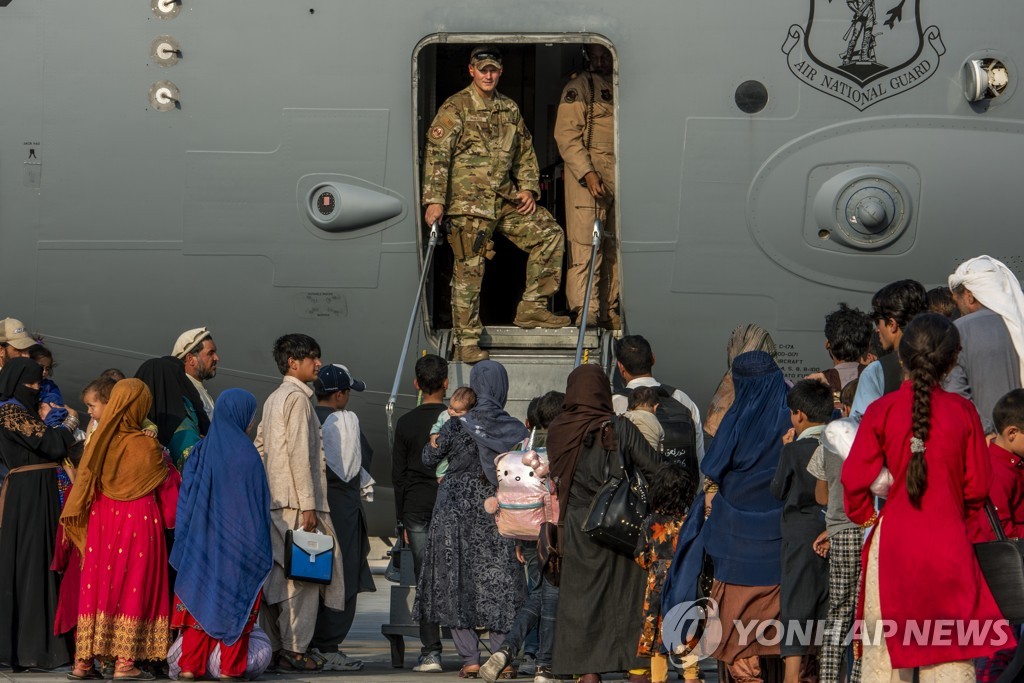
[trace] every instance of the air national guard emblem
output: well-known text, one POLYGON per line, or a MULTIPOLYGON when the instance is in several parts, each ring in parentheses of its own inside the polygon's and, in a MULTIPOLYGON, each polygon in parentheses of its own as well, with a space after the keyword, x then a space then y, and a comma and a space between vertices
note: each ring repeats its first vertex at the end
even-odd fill
POLYGON ((807 85, 846 102, 862 111, 877 102, 902 93, 924 82, 936 72, 940 58, 945 52, 938 27, 933 25, 923 30, 920 11, 923 0, 810 0, 810 13, 806 27, 793 24, 782 47, 792 73, 807 85))

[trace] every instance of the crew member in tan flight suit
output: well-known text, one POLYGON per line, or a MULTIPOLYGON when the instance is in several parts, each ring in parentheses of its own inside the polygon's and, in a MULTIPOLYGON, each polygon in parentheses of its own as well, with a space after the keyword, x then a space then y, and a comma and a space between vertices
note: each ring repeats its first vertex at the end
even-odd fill
POLYGON ((566 297, 580 324, 589 269, 595 216, 601 220, 604 235, 598 251, 593 288, 590 294, 587 327, 598 325, 610 329, 620 329, 617 254, 617 227, 615 223, 615 166, 613 88, 611 78, 613 64, 611 52, 602 45, 587 45, 588 62, 587 69, 572 79, 563 90, 557 113, 554 137, 565 166, 566 229, 570 250, 570 260, 566 276, 566 297))
POLYGON ((494 255, 492 236, 498 230, 528 255, 525 289, 513 324, 525 328, 559 328, 569 325, 569 317, 552 314, 548 309, 548 299, 560 286, 565 234, 549 212, 535 204, 540 195, 538 164, 530 134, 514 101, 496 91, 502 68, 502 56, 495 47, 478 47, 472 51, 468 70, 472 81, 465 89, 449 97, 439 109, 428 131, 421 198, 426 224, 432 224, 448 214, 451 229, 448 239, 455 256, 452 292, 454 360, 471 363, 486 359, 489 355, 478 346, 482 327, 479 315, 481 285, 486 261, 494 255))

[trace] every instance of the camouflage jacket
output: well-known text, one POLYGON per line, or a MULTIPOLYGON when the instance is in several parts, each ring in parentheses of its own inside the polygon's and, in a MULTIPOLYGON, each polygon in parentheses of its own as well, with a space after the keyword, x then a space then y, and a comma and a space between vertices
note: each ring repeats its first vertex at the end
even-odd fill
POLYGON ((428 131, 424 162, 424 175, 421 198, 422 204, 443 204, 448 215, 468 215, 486 218, 499 218, 506 202, 514 202, 517 191, 528 190, 539 198, 539 171, 530 133, 526 127, 518 107, 511 98, 497 93, 492 103, 487 103, 471 85, 448 98, 438 111, 428 131))

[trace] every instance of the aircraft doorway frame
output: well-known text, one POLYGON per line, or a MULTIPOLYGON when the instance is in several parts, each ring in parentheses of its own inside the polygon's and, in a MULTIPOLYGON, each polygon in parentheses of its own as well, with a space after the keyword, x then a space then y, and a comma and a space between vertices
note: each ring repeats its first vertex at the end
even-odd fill
MULTIPOLYGON (((421 273, 424 266, 425 249, 429 236, 429 227, 424 224, 422 207, 419 200, 422 183, 422 154, 424 149, 426 130, 440 105, 433 91, 437 76, 436 51, 423 52, 431 46, 492 44, 503 45, 533 45, 540 46, 601 44, 612 53, 614 67, 612 77, 615 126, 614 136, 616 187, 621 187, 619 180, 619 83, 618 76, 619 54, 611 40, 602 35, 590 32, 570 33, 450 33, 440 32, 424 36, 413 49, 411 64, 411 104, 412 108, 411 131, 413 150, 413 182, 416 189, 415 206, 417 232, 416 237, 421 273), (421 98, 421 88, 430 88, 425 98, 421 98), (425 99, 425 105, 421 107, 421 99, 425 99), (429 78, 423 74, 425 70, 429 73, 429 78)), ((450 344, 450 329, 434 327, 434 311, 431 304, 437 284, 431 272, 419 303, 422 329, 427 340, 443 354, 450 344)), ((614 207, 615 226, 620 226, 620 204, 615 200, 614 207)), ((442 237, 436 249, 449 249, 446 238, 442 237)), ((617 265, 621 284, 621 255, 617 265)), ((536 142, 538 131, 531 131, 536 142)), ((622 296, 620 292, 620 314, 622 307, 622 296)), ((437 269, 436 257, 432 268, 437 269)), ((621 234, 617 242, 621 246, 621 234)), ((567 237, 566 254, 569 250, 567 237)))

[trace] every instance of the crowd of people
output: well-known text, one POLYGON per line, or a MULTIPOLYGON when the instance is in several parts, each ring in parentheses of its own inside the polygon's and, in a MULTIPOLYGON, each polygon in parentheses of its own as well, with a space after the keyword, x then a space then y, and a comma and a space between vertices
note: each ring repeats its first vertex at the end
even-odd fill
MULTIPOLYGON (((423 644, 415 672, 442 672, 442 626, 450 629, 463 678, 601 681, 601 674, 624 673, 630 681, 661 683, 675 666, 686 680, 700 679, 699 657, 713 656, 732 681, 912 681, 988 681, 1018 675, 1017 632, 1004 618, 971 546, 997 537, 983 510, 989 500, 1005 535, 1017 537, 1024 526, 1024 295, 1015 276, 1000 261, 984 256, 963 262, 941 291, 904 279, 878 290, 867 313, 842 304, 824 320, 824 344, 834 364, 804 379, 783 377, 770 333, 754 323, 736 327, 727 343, 728 367, 703 421, 687 393, 654 379, 654 350, 639 334, 619 337, 614 354, 624 387, 615 393, 603 368, 587 363, 569 372, 564 386, 532 399, 524 422, 505 411, 510 379, 502 364, 488 359, 473 364, 468 385, 449 392, 447 360, 426 354, 414 365, 419 404, 397 420, 391 456, 398 530, 412 550, 417 586, 413 612, 423 644), (508 455, 523 453, 517 473, 544 481, 546 522, 525 536, 502 534, 502 488, 510 483, 508 455), (645 505, 628 534, 629 549, 593 531, 596 504, 622 478, 645 505), (920 638, 920 625, 945 620, 975 625, 958 639, 920 638), (680 632, 675 607, 704 604, 704 636, 680 632)), ((372 496, 371 448, 347 402, 366 387, 342 364, 322 364, 319 344, 306 334, 286 334, 274 342, 273 357, 283 381, 262 405, 247 391, 229 388, 214 399, 203 383, 217 374, 218 349, 206 327, 183 333, 168 356, 143 362, 132 379, 110 368, 81 390, 88 419, 70 407, 54 380, 54 356, 16 319, 0 320, 0 456, 4 477, 0 505, 0 662, 17 671, 71 665, 69 679, 149 680, 166 671, 179 680, 256 678, 270 667, 280 672, 357 671, 364 666, 341 649, 358 609, 357 594, 373 590, 362 501, 372 496), (334 560, 325 583, 300 579, 289 562, 296 530, 322 533, 334 560)))
POLYGON ((68 679, 150 680, 164 672, 184 681, 211 676, 226 680, 257 677, 271 666, 280 671, 356 671, 364 665, 340 650, 357 612, 357 594, 375 590, 367 559, 369 547, 362 501, 372 496, 373 482, 368 473, 371 450, 353 413, 345 410, 350 392, 365 389, 344 365, 321 365, 318 343, 304 334, 285 335, 276 341, 273 356, 284 381, 265 403, 260 417, 256 396, 241 389, 227 389, 215 400, 203 383, 215 376, 219 357, 211 332, 203 327, 182 333, 168 356, 144 361, 131 379, 118 369, 106 370, 81 391, 89 422, 66 403, 53 378, 53 355, 14 318, 0 320, 0 458, 3 480, 0 504, 0 662, 15 671, 72 665, 68 679), (317 530, 332 539, 334 561, 328 586, 295 580, 286 573, 287 538, 292 529, 317 530))
POLYGON ((413 552, 418 580, 415 614, 423 642, 417 672, 442 671, 440 626, 451 627, 463 677, 492 681, 531 671, 538 683, 570 678, 591 683, 614 671, 633 681, 666 681, 673 665, 687 681, 699 679, 698 657, 712 655, 731 681, 910 681, 917 669, 921 681, 1015 680, 1017 632, 1003 617, 971 547, 996 537, 981 510, 990 498, 1007 535, 1017 536, 1024 517, 1022 365, 1024 361, 1024 297, 1015 276, 997 260, 981 256, 962 263, 945 287, 928 291, 913 279, 894 282, 875 293, 869 313, 841 304, 824 321, 824 343, 833 365, 805 378, 784 378, 770 333, 756 324, 739 325, 727 341, 728 367, 703 421, 691 398, 653 377, 654 354, 647 340, 633 334, 616 342, 616 367, 626 386, 613 396, 608 378, 597 366, 583 365, 568 375, 564 392, 535 397, 522 425, 501 410, 509 385, 500 364, 482 360, 469 375, 476 404, 462 402, 432 440, 447 390, 447 369, 442 358, 426 355, 416 365, 416 384, 423 403, 398 421, 392 465, 398 516, 413 552), (525 426, 545 447, 549 463, 535 473, 550 478, 558 501, 558 541, 542 529, 537 543, 501 537, 485 503, 503 485, 492 469, 497 454, 524 448, 525 426), (612 549, 585 531, 596 499, 622 465, 648 482, 648 514, 632 554, 612 549), (664 616, 676 606, 702 600, 718 627, 704 649, 666 627, 664 616), (945 619, 982 629, 971 638, 915 640, 914 630, 945 619), (490 631, 484 658, 475 631, 490 631), (691 425, 693 441, 678 438, 691 425), (447 473, 434 467, 448 458, 447 473))

